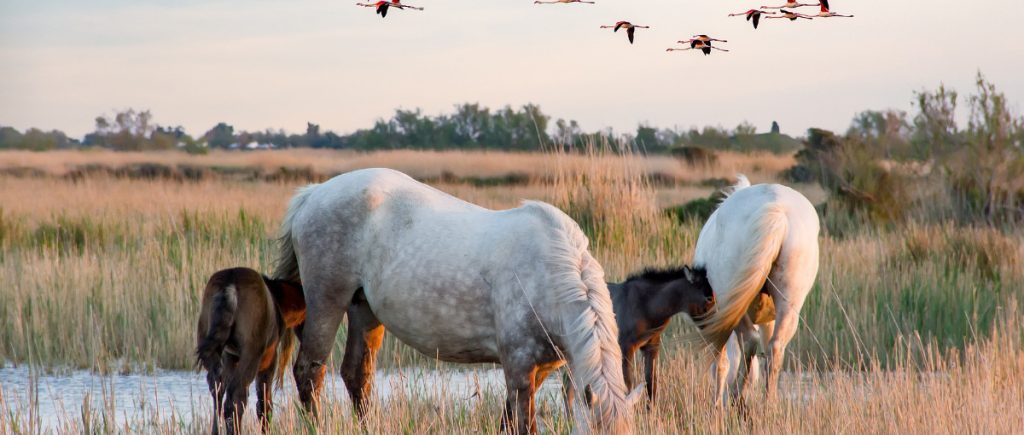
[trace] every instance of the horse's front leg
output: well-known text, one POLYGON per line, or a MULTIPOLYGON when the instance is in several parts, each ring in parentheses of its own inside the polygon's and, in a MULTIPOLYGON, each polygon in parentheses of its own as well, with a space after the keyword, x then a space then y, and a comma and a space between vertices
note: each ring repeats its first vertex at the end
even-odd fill
POLYGON ((753 370, 752 362, 758 346, 759 337, 757 329, 748 317, 745 317, 735 331, 738 346, 740 354, 736 370, 736 374, 731 386, 731 397, 737 398, 742 402, 745 387, 749 381, 751 370, 753 370))
POLYGON ((566 417, 571 417, 573 414, 573 408, 575 389, 568 368, 563 370, 562 382, 564 397, 563 397, 565 408, 566 417))
POLYGON ((502 417, 502 429, 507 433, 522 435, 537 433, 534 396, 536 388, 537 366, 523 367, 511 367, 505 366, 505 371, 507 395, 505 410, 502 417))
POLYGON ((348 313, 349 326, 344 356, 341 370, 341 374, 358 416, 363 416, 371 398, 376 359, 377 354, 382 344, 384 333, 384 327, 372 312, 368 304, 364 301, 358 301, 349 306, 348 313))
POLYGON ((644 360, 645 377, 646 389, 649 400, 647 406, 648 409, 652 409, 655 403, 657 392, 657 376, 656 369, 658 355, 660 351, 660 343, 661 337, 660 333, 653 337, 641 349, 644 360))

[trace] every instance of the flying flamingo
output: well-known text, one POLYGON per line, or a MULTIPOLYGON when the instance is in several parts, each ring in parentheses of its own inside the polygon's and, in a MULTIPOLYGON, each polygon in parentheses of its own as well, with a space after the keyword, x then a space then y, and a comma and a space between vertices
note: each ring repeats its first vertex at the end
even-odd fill
POLYGON ((692 39, 686 42, 690 42, 694 40, 700 40, 700 41, 708 43, 709 44, 709 46, 712 41, 717 42, 729 42, 726 40, 716 39, 704 34, 701 34, 697 35, 693 35, 693 39, 692 39))
POLYGON ((628 39, 631 45, 634 41, 634 33, 636 28, 648 29, 651 27, 647 26, 643 26, 635 25, 627 21, 618 21, 614 26, 604 25, 601 26, 602 29, 607 28, 613 28, 615 33, 621 28, 626 30, 628 39))
POLYGON ((829 8, 828 0, 820 0, 820 5, 821 11, 815 16, 824 18, 835 17, 854 17, 854 15, 843 15, 835 13, 830 11, 829 8))
POLYGON ((712 47, 710 42, 705 42, 699 39, 692 39, 688 41, 677 41, 680 43, 689 43, 691 47, 685 48, 669 48, 665 51, 677 51, 700 50, 706 55, 710 54, 712 49, 728 52, 730 50, 723 49, 716 47, 712 47))
MULTIPOLYGON (((695 38, 677 41, 677 43, 690 45, 690 49, 699 49, 706 55, 711 54, 712 45, 712 41, 727 42, 727 41, 712 38, 706 35, 694 35, 695 38)), ((717 49, 719 48, 715 47, 713 48, 717 49)))
POLYGON ((537 0, 533 3, 538 4, 554 4, 561 3, 565 4, 572 3, 578 3, 595 4, 595 1, 573 0, 555 0, 545 1, 537 0))
POLYGON ((765 19, 773 18, 771 19, 780 18, 785 18, 791 21, 795 21, 799 18, 812 19, 812 17, 807 15, 793 12, 785 10, 779 10, 783 15, 773 16, 769 16, 765 19))
POLYGON ((730 17, 735 16, 746 16, 746 21, 752 21, 754 29, 757 29, 760 19, 762 14, 767 15, 772 15, 776 12, 771 12, 755 9, 750 9, 750 10, 740 13, 729 14, 730 17))
POLYGON ((800 3, 796 2, 798 1, 792 0, 787 0, 786 4, 779 6, 761 6, 761 9, 775 9, 792 8, 796 8, 804 6, 817 6, 820 4, 814 4, 806 3, 808 4, 800 3))
POLYGON ((424 8, 401 4, 400 0, 392 0, 390 1, 379 1, 372 3, 356 3, 356 5, 366 7, 372 7, 376 8, 376 13, 382 16, 382 18, 386 17, 388 11, 391 6, 400 9, 406 9, 406 8, 423 11, 424 8))

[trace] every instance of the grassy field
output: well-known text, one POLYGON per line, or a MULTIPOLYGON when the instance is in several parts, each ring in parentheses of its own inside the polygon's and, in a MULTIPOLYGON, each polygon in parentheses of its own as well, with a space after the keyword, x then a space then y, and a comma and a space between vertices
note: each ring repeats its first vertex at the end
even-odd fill
MULTIPOLYGON (((792 156, 721 154, 715 166, 693 166, 676 159, 595 152, 586 155, 399 151, 364 154, 303 150, 199 155, 94 152, 0 153, 0 219, 0 329, 0 360, 52 370, 83 368, 105 373, 155 369, 191 369, 198 296, 210 272, 237 264, 267 270, 273 258, 272 242, 288 198, 303 179, 222 176, 258 167, 261 174, 281 173, 281 168, 304 168, 314 180, 360 167, 388 166, 403 170, 461 198, 493 208, 515 207, 522 198, 551 201, 575 218, 591 237, 594 252, 614 281, 639 268, 688 263, 702 222, 690 218, 679 223, 662 210, 708 194, 739 171, 756 182, 779 181, 779 173, 794 163, 792 156), (236 168, 195 179, 175 176, 129 177, 110 171, 72 173, 85 166, 115 168, 148 163, 170 168, 236 168)), ((880 227, 863 223, 856 231, 821 235, 821 266, 816 286, 802 311, 803 321, 787 360, 794 399, 751 408, 748 418, 716 415, 709 404, 710 384, 699 353, 681 340, 686 325, 672 327, 663 359, 666 393, 653 414, 638 413, 638 428, 658 432, 820 432, 1007 433, 1024 424, 1024 336, 1020 322, 1024 292, 1024 229, 1013 227, 966 227, 949 224, 903 224, 880 227)), ((473 432, 496 430, 499 399, 487 394, 474 409, 413 398, 388 402, 367 422, 370 433, 473 432)), ((336 403, 325 422, 305 423, 292 411, 278 417, 282 432, 302 432, 310 423, 327 432, 359 432, 346 403, 336 403)), ((389 339, 380 360, 383 367, 434 363, 389 339)), ((200 431, 206 423, 151 420, 149 430, 161 432, 200 431)), ((0 409, 0 431, 33 429, 23 414, 0 409)), ((105 431, 103 409, 95 409, 88 429, 80 418, 65 428, 70 432, 98 429, 105 431)), ((567 432, 569 424, 550 409, 541 412, 547 428, 567 432)), ((817 185, 795 186, 817 204, 826 197, 817 185)))

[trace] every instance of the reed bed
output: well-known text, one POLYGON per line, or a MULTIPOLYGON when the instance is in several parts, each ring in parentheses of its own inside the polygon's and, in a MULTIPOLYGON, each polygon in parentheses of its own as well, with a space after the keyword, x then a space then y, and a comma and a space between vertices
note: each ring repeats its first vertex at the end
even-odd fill
MULTIPOLYGON (((865 223, 856 231, 821 235, 821 266, 817 284, 804 306, 802 323, 787 360, 786 400, 721 415, 710 408, 710 382, 702 353, 685 343, 686 322, 676 321, 666 338, 668 348, 663 354, 663 400, 652 413, 638 413, 638 430, 660 433, 697 432, 959 432, 1008 433, 1024 424, 1024 359, 1020 301, 1024 300, 1024 230, 1016 227, 966 227, 949 224, 908 224, 877 227, 865 223)), ((199 294, 209 274, 222 267, 246 266, 268 271, 274 256, 272 240, 296 182, 131 180, 99 176, 78 180, 0 176, 0 283, 0 361, 54 371, 77 367, 106 374, 153 369, 191 369, 199 294)), ((470 201, 498 209, 516 206, 522 198, 549 200, 580 222, 611 281, 643 267, 688 264, 702 221, 676 222, 661 209, 712 192, 710 186, 688 191, 658 184, 650 169, 666 162, 594 149, 587 154, 523 154, 398 152, 361 155, 332 152, 213 153, 207 156, 162 155, 164 159, 214 159, 220 164, 252 164, 261 157, 278 164, 289 159, 338 171, 362 165, 395 167, 427 177, 444 170, 488 177, 518 171, 535 174, 527 184, 483 186, 437 180, 434 186, 470 201)), ((282 432, 496 432, 501 392, 482 394, 478 405, 464 406, 443 397, 400 397, 379 406, 361 428, 352 416, 340 392, 321 422, 308 422, 286 401, 275 425, 282 432)), ((698 187, 707 179, 730 177, 737 171, 756 174, 753 181, 773 181, 785 165, 739 155, 713 168, 691 168, 674 161, 672 168, 698 187)), ((55 171, 88 158, 128 161, 144 154, 0 153, 0 165, 50 164, 55 171)), ((383 368, 419 366, 453 370, 456 366, 437 364, 388 337, 380 359, 383 368)), ((72 413, 61 429, 68 432, 116 431, 102 403, 72 413)), ((202 432, 208 420, 183 421, 167 415, 137 416, 132 424, 148 432, 202 432)), ((0 432, 37 432, 30 412, 6 406, 0 385, 0 432)), ((544 405, 539 416, 545 428, 564 434, 571 426, 555 407, 544 405)), ((816 203, 823 199, 820 188, 797 186, 816 203)), ((339 361, 345 330, 341 331, 334 359, 339 361)))

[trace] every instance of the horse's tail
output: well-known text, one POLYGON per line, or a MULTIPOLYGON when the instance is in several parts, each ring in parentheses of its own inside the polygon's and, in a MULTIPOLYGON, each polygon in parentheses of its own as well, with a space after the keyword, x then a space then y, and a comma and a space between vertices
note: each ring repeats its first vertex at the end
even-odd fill
POLYGON ((571 381, 577 384, 575 390, 579 396, 574 402, 581 405, 574 409, 578 425, 593 423, 593 429, 600 433, 632 433, 632 422, 622 368, 622 357, 618 339, 618 329, 602 266, 584 249, 580 264, 581 288, 574 292, 574 304, 582 308, 581 312, 569 314, 565 319, 567 336, 567 353, 572 376, 571 381), (590 403, 590 413, 582 405, 590 403), (594 422, 591 416, 597 417, 594 422))
POLYGON ((229 284, 217 290, 212 300, 212 306, 210 312, 210 323, 206 335, 201 338, 197 346, 196 355, 199 364, 208 371, 212 373, 219 372, 222 353, 231 334, 234 326, 238 302, 237 287, 233 284, 229 284))
POLYGON ((708 344, 720 348, 725 344, 733 331, 765 284, 772 267, 781 250, 781 246, 786 235, 788 223, 784 206, 777 203, 766 203, 753 214, 759 217, 752 228, 753 242, 748 250, 734 263, 726 285, 715 291, 716 297, 715 308, 706 318, 699 322, 701 329, 700 333, 708 344))
POLYGON ((295 345, 296 335, 294 328, 286 328, 282 334, 277 353, 278 362, 275 376, 278 388, 283 388, 284 378, 288 368, 295 345))
POLYGON ((300 281, 298 260, 294 249, 292 223, 296 215, 303 207, 309 195, 318 184, 311 184, 298 189, 296 193, 290 201, 289 206, 284 219, 281 225, 280 236, 277 241, 278 243, 278 253, 275 271, 272 277, 274 279, 296 282, 300 281))
POLYGON ((743 174, 736 174, 737 181, 734 185, 730 186, 723 191, 724 196, 727 198, 736 192, 743 189, 751 186, 749 179, 743 174))

